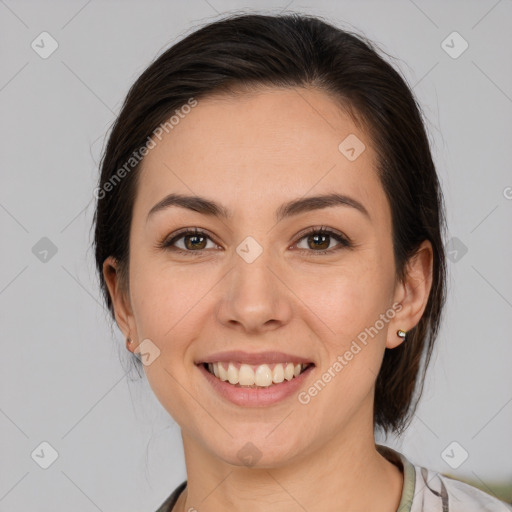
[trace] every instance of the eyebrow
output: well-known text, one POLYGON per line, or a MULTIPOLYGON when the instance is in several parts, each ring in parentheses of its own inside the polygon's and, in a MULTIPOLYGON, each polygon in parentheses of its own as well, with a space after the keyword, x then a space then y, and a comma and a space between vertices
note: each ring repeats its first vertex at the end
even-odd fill
MULTIPOLYGON (((276 211, 276 221, 278 222, 285 218, 307 212, 337 206, 347 206, 355 209, 371 220, 370 216, 366 208, 357 200, 346 195, 331 193, 331 194, 312 196, 293 200, 283 204, 276 211)), ((149 212, 147 217, 146 222, 156 213, 167 209, 171 207, 179 207, 191 210, 204 215, 226 219, 232 218, 232 212, 222 205, 205 197, 171 193, 154 205, 149 212)))

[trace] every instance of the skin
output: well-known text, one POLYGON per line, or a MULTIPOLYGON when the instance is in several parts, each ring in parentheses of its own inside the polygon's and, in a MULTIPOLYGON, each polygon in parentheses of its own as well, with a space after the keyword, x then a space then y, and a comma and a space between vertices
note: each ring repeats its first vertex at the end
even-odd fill
MULTIPOLYGON (((130 238, 129 292, 124 293, 113 258, 105 260, 104 271, 120 330, 135 341, 126 347, 132 351, 147 337, 160 349, 160 355, 144 369, 154 394, 181 428, 189 483, 174 509, 267 511, 335 510, 396 512, 404 484, 401 471, 376 451, 372 420, 375 383, 386 347, 392 349, 402 342, 395 332, 415 327, 424 312, 431 286, 432 248, 426 240, 410 263, 405 281, 396 280, 391 233, 391 210, 376 171, 376 155, 369 139, 326 93, 313 89, 268 89, 231 96, 215 96, 203 100, 145 156, 134 207, 130 238), (217 395, 193 362, 212 353, 227 350, 263 351, 278 350, 306 357, 317 364, 301 390, 306 389, 348 349, 356 336, 398 302, 402 308, 307 406, 293 396, 272 406, 247 408, 229 403, 217 395), (348 195, 365 205, 370 219, 351 206, 336 206, 302 213, 275 223, 275 211, 282 203, 302 197, 335 192, 348 195), (233 211, 230 219, 219 219, 175 206, 147 218, 150 208, 170 192, 206 196, 233 211), (212 234, 200 255, 190 242, 187 256, 156 247, 159 241, 182 228, 198 227, 212 234), (300 234, 305 228, 324 226, 342 233, 354 243, 349 249, 330 237, 322 248, 332 251, 320 256, 313 240, 300 234), (349 161, 337 147, 350 134, 355 134, 367 147, 355 161, 349 161), (264 252, 249 264, 235 250, 248 235, 257 240, 264 252), (261 457, 253 467, 246 467, 236 454, 249 440, 258 448, 261 457)), ((176 242, 184 250, 186 239, 176 242)))

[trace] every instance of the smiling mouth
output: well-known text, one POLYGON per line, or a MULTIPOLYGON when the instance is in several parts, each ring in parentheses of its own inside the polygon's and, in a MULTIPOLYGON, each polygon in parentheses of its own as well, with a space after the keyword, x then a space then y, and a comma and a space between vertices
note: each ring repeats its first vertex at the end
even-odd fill
POLYGON ((229 383, 236 387, 249 388, 265 388, 291 380, 297 377, 315 364, 311 363, 304 364, 291 362, 253 365, 231 361, 229 363, 225 362, 202 363, 202 366, 210 373, 220 380, 229 383))

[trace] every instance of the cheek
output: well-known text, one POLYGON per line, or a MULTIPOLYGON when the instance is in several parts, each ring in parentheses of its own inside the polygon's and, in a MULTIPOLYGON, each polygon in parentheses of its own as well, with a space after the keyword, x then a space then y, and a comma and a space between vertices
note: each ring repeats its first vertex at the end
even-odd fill
POLYGON ((200 299, 210 287, 205 281, 197 281, 195 277, 190 275, 186 276, 174 269, 172 273, 165 269, 147 265, 146 267, 140 266, 130 286, 137 332, 140 340, 149 339, 156 345, 158 355, 151 363, 143 367, 148 383, 157 399, 175 420, 181 425, 187 424, 191 417, 201 417, 202 410, 189 411, 195 405, 186 389, 193 394, 187 375, 189 369, 185 365, 187 348, 195 337, 198 323, 194 317, 195 307, 200 307, 200 299))
POLYGON ((328 416, 320 429, 336 429, 340 421, 344 421, 354 415, 362 403, 366 401, 373 387, 378 374, 384 352, 386 328, 372 330, 387 308, 388 286, 390 281, 378 276, 385 275, 384 269, 379 269, 376 264, 371 265, 361 261, 359 265, 353 265, 349 271, 339 270, 323 276, 318 275, 313 279, 301 280, 302 284, 297 294, 307 306, 304 310, 304 317, 309 319, 310 330, 316 333, 317 339, 322 346, 321 366, 316 379, 300 398, 309 412, 309 417, 317 418, 329 410, 328 416))
POLYGON ((212 286, 207 274, 203 274, 201 280, 191 271, 186 272, 176 268, 163 268, 156 265, 134 261, 132 265, 139 270, 133 275, 133 281, 130 286, 134 309, 134 313, 139 336, 152 339, 163 348, 169 345, 168 340, 176 340, 176 332, 180 332, 180 337, 183 337, 183 329, 188 325, 187 318, 202 298, 212 286))
POLYGON ((313 275, 305 272, 298 276, 294 286, 305 308, 310 310, 309 316, 316 319, 317 325, 336 346, 348 343, 353 339, 363 330, 373 324, 386 309, 389 292, 389 280, 383 278, 387 273, 385 269, 379 267, 376 259, 358 256, 354 261, 343 266, 317 272, 313 275))

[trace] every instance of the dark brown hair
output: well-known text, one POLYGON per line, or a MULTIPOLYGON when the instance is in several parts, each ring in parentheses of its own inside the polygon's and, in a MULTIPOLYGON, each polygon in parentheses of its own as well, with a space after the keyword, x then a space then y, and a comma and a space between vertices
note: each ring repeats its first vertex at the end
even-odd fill
POLYGON ((424 314, 418 324, 408 332, 406 341, 393 350, 386 349, 376 386, 374 412, 374 427, 400 435, 409 424, 423 390, 425 375, 439 328, 445 297, 446 266, 443 242, 445 219, 442 195, 420 109, 410 89, 399 73, 379 55, 377 47, 363 36, 337 28, 317 17, 293 13, 279 16, 250 14, 232 15, 207 25, 192 33, 164 52, 143 72, 130 89, 113 127, 102 159, 95 217, 95 254, 101 289, 108 309, 114 319, 113 308, 101 267, 108 256, 113 256, 119 264, 119 276, 128 292, 129 233, 140 162, 135 157, 156 129, 192 98, 196 101, 209 95, 259 87, 314 87, 331 95, 359 126, 363 126, 378 156, 377 172, 391 207, 393 240, 397 280, 404 277, 408 260, 414 255, 422 241, 429 240, 433 248, 432 286, 424 314))

